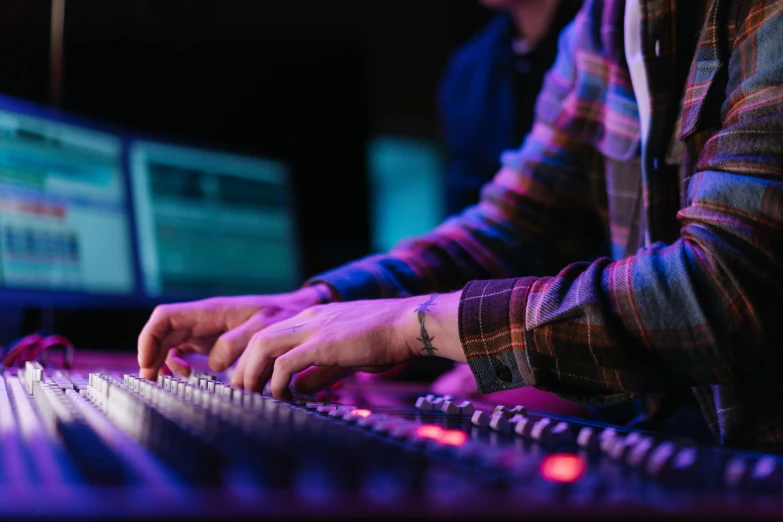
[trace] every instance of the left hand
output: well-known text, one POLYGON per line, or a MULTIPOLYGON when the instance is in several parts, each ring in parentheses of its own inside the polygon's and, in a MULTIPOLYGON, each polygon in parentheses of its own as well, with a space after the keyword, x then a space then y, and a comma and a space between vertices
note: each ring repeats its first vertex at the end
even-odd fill
POLYGON ((260 392, 271 377, 270 389, 274 398, 290 398, 288 387, 293 375, 314 366, 319 367, 296 377, 295 388, 302 393, 313 393, 356 371, 381 371, 392 365, 399 364, 414 356, 430 354, 464 362, 465 358, 459 338, 458 327, 458 311, 460 292, 448 294, 397 299, 385 299, 332 303, 312 307, 291 318, 259 331, 251 338, 232 375, 231 385, 260 392), (426 348, 422 338, 428 339, 432 352, 426 348))

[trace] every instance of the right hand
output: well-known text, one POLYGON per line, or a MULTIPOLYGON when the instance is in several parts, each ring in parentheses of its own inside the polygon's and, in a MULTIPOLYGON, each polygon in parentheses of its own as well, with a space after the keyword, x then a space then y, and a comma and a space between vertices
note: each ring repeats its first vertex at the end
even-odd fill
POLYGON ((216 372, 223 371, 237 360, 254 334, 272 324, 291 318, 306 309, 322 302, 322 296, 331 294, 327 286, 322 284, 315 287, 306 287, 290 293, 267 296, 216 297, 197 301, 162 305, 156 307, 140 334, 138 341, 138 358, 141 377, 151 380, 155 380, 164 363, 175 373, 187 376, 190 372, 190 366, 181 356, 193 352, 208 355, 209 367, 216 372))

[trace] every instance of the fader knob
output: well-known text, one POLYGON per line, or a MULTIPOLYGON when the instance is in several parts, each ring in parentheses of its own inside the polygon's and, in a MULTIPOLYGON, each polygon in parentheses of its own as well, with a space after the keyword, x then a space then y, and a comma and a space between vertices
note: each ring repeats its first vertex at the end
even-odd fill
POLYGON ((460 413, 460 408, 455 404, 451 401, 445 400, 441 406, 441 411, 447 414, 451 414, 455 415, 460 413))
POLYGON ((508 408, 502 405, 499 405, 494 408, 493 414, 501 414, 508 419, 510 419, 514 415, 510 410, 509 412, 508 408))
POLYGON ((485 427, 489 425, 490 421, 490 417, 480 410, 476 410, 471 419, 472 424, 478 426, 485 427))
POLYGON ((489 425, 490 429, 501 432, 507 430, 509 426, 509 420, 501 413, 493 413, 489 421, 489 425))
POLYGON ((740 486, 747 475, 748 467, 746 460, 740 457, 735 457, 727 462, 724 472, 724 483, 730 487, 735 488, 740 486))
POLYGON ((646 436, 640 439, 627 453, 626 462, 630 467, 639 467, 643 465, 653 446, 653 441, 652 437, 646 436))
POLYGON ((648 475, 657 477, 661 475, 668 465, 677 449, 674 443, 670 441, 666 441, 661 443, 651 451, 646 464, 645 469, 648 475))
POLYGON ((419 397, 415 404, 415 408, 425 411, 434 411, 434 406, 431 400, 428 395, 427 397, 419 397))
POLYGON ((464 401, 456 406, 460 409, 460 414, 465 415, 471 416, 476 412, 474 405, 469 401, 464 401))

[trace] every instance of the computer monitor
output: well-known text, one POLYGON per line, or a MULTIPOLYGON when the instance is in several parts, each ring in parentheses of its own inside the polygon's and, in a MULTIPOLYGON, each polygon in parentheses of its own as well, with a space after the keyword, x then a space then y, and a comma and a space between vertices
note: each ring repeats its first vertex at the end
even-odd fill
POLYGON ((284 162, 169 142, 136 138, 130 142, 128 159, 130 168, 143 292, 150 298, 163 300, 205 296, 280 292, 292 290, 301 284, 300 252, 288 168, 284 162))
POLYGON ((58 112, 8 97, 2 96, 0 100, 0 291, 0 302, 11 302, 80 304, 91 298, 124 299, 136 295, 135 271, 127 188, 123 167, 123 143, 120 133, 108 131, 58 112))
POLYGON ((370 184, 372 248, 377 252, 386 252, 402 239, 425 234, 441 223, 445 216, 445 211, 442 152, 436 142, 409 136, 381 135, 373 138, 369 143, 368 156, 370 184))

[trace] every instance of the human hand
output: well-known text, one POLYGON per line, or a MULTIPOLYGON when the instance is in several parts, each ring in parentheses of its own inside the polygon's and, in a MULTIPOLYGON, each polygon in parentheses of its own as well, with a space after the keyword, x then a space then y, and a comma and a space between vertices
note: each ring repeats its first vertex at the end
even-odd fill
POLYGON ((356 371, 380 371, 418 355, 436 355, 460 361, 465 360, 458 333, 458 311, 460 292, 449 294, 399 299, 371 300, 329 304, 312 307, 289 319, 255 334, 240 358, 231 378, 231 384, 253 391, 261 391, 270 380, 270 391, 275 398, 288 398, 290 393, 288 388, 293 375, 300 372, 293 386, 301 393, 313 393, 356 371), (311 366, 318 367, 305 372, 311 366))
POLYGON ((332 295, 327 285, 316 285, 285 294, 262 296, 219 297, 190 302, 161 305, 156 308, 139 335, 138 344, 138 356, 141 377, 154 380, 164 363, 175 373, 187 376, 190 372, 190 366, 182 355, 190 353, 208 354, 210 368, 214 371, 222 371, 235 362, 245 349, 248 342, 255 333, 268 326, 295 316, 303 310, 323 301, 325 295, 332 295))

